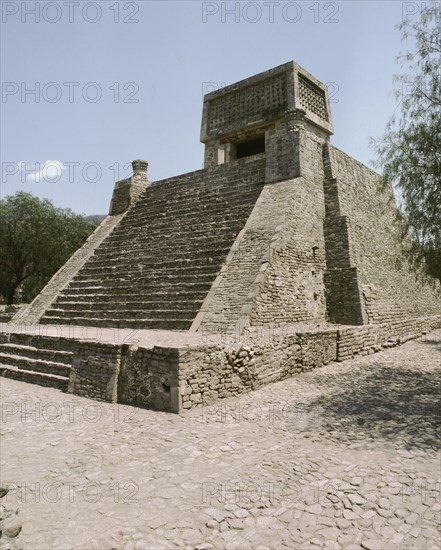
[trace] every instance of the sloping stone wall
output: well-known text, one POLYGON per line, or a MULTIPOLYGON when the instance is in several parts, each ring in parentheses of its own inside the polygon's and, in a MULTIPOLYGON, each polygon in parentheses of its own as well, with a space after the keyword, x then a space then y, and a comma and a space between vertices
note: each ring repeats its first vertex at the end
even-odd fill
POLYGON ((235 332, 241 321, 245 322, 251 309, 256 290, 254 285, 258 285, 262 271, 268 264, 271 241, 287 207, 287 201, 291 193, 292 181, 266 184, 239 238, 233 246, 230 257, 221 270, 217 279, 211 290, 210 300, 202 306, 201 312, 204 314, 197 329, 201 332, 235 332))
POLYGON ((441 292, 439 282, 424 277, 421 271, 413 272, 404 256, 399 233, 400 229, 395 222, 396 207, 391 188, 381 193, 381 176, 336 148, 329 145, 329 152, 332 172, 337 181, 341 213, 347 216, 353 253, 353 262, 357 269, 357 276, 363 295, 369 323, 390 322, 408 317, 437 314, 441 313, 441 292))
POLYGON ((325 244, 323 232, 323 222, 325 211, 323 188, 324 173, 322 159, 322 137, 305 129, 299 129, 301 177, 278 184, 272 192, 277 195, 281 206, 269 203, 267 208, 272 207, 272 218, 278 221, 267 256, 267 263, 262 266, 262 271, 256 282, 257 289, 250 315, 250 322, 253 326, 268 323, 282 324, 298 322, 325 322, 326 307, 323 277, 325 266, 325 244))

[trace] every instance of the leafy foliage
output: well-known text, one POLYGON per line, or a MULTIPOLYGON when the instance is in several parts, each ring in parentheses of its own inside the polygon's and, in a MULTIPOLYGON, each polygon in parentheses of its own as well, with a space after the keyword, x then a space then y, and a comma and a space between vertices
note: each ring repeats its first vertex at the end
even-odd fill
POLYGON ((81 215, 77 215, 70 210, 57 208, 47 199, 41 200, 29 193, 19 192, 13 196, 9 196, 0 201, 0 295, 8 305, 16 301, 31 301, 45 285, 53 275, 84 242, 96 226, 81 215))
POLYGON ((399 102, 399 107, 388 123, 383 137, 373 143, 379 158, 376 166, 382 168, 385 182, 393 182, 402 200, 402 206, 405 222, 405 232, 418 246, 411 247, 414 258, 418 264, 424 259, 430 273, 441 279, 441 77, 441 16, 439 2, 423 5, 418 20, 404 20, 399 26, 403 39, 411 49, 397 57, 403 73, 395 76, 396 97, 399 102))

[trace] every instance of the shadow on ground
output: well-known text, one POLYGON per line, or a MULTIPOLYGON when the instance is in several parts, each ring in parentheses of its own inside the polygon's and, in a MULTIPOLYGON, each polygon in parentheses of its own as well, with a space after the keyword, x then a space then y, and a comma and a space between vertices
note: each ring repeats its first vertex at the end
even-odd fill
POLYGON ((316 379, 316 383, 331 390, 311 404, 312 410, 320 409, 320 423, 330 439, 351 443, 358 440, 373 440, 380 439, 409 448, 413 447, 437 449, 441 448, 441 369, 430 371, 420 371, 409 368, 392 366, 380 361, 376 364, 367 366, 355 372, 340 372, 338 376, 323 374, 316 379))
POLYGON ((434 347, 439 351, 441 352, 441 340, 437 339, 424 339, 426 340, 421 340, 421 343, 429 345, 434 347))

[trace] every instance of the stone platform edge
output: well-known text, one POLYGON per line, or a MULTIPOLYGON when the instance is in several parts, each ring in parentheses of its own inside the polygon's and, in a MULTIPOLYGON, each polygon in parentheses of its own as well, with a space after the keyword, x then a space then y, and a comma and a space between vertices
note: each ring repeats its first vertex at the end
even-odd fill
POLYGON ((288 326, 270 329, 266 327, 248 327, 240 337, 227 339, 225 335, 212 335, 197 342, 193 335, 187 344, 183 343, 186 335, 180 333, 177 346, 171 343, 144 343, 140 340, 115 343, 90 339, 22 333, 16 327, 1 326, 0 345, 8 342, 48 349, 73 352, 73 360, 69 378, 68 393, 114 403, 119 403, 177 413, 199 406, 211 405, 220 399, 239 395, 327 364, 374 353, 420 337, 441 327, 441 315, 363 326, 317 326, 305 327, 301 330, 288 326))

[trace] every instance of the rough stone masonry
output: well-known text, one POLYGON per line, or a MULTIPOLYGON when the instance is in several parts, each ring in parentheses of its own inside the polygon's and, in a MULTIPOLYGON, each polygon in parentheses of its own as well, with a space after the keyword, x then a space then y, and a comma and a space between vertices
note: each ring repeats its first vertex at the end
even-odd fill
POLYGON ((391 187, 382 191, 379 175, 330 144, 333 128, 327 87, 293 61, 205 95, 200 139, 205 145, 204 169, 155 182, 149 182, 147 161, 133 161, 134 176, 116 183, 108 217, 49 283, 32 304, 21 309, 2 330, 0 349, 1 374, 59 388, 75 393, 113 402, 118 401, 176 412, 250 390, 333 361, 374 352, 418 336, 441 325, 441 292, 439 283, 411 269, 403 253, 391 187), (136 338, 123 342, 112 339, 110 329, 136 332, 136 338), (70 336, 68 327, 89 327, 88 337, 70 336), (165 342, 159 331, 169 331, 165 342), (40 327, 50 327, 42 337, 40 327))

